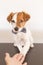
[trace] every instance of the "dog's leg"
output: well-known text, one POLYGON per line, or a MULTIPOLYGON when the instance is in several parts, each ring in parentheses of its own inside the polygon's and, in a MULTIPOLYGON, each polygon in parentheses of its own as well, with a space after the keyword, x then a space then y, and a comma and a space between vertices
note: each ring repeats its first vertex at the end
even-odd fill
POLYGON ((33 42, 34 42, 31 32, 30 33, 29 37, 31 46, 29 47, 33 48, 34 46, 33 42))
POLYGON ((30 42, 27 42, 23 48, 22 47, 21 53, 25 56, 29 50, 30 48, 30 42))
POLYGON ((22 48, 22 46, 18 44, 19 45, 16 45, 20 52, 21 52, 22 48))
POLYGON ((33 48, 34 47, 33 40, 32 36, 31 35, 30 40, 31 46, 29 47, 33 48))

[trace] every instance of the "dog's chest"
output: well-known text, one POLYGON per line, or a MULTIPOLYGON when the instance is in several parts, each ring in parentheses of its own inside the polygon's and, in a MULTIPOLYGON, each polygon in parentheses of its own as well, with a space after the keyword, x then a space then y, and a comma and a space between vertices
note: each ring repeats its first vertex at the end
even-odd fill
POLYGON ((26 34, 21 32, 21 33, 16 34, 12 35, 14 36, 14 40, 15 44, 25 45, 26 41, 26 34))

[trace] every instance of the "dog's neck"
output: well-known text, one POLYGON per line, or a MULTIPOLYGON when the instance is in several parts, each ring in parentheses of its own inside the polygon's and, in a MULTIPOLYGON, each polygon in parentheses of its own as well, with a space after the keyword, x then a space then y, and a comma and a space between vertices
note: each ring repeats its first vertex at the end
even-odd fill
MULTIPOLYGON (((26 28, 23 28, 23 30, 22 28, 20 32, 26 33, 26 28)), ((19 32, 15 32, 13 29, 12 32, 13 34, 17 34, 19 32)))

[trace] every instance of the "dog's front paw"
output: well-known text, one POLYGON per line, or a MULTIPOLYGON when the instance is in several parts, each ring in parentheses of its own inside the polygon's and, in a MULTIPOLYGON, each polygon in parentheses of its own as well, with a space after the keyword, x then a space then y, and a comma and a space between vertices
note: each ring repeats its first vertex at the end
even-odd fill
POLYGON ((26 55, 24 55, 24 54, 20 52, 20 53, 25 59, 26 55))
POLYGON ((25 54, 22 50, 20 53, 25 57, 26 56, 26 52, 25 54))
POLYGON ((34 46, 34 44, 31 44, 31 48, 35 47, 34 46))

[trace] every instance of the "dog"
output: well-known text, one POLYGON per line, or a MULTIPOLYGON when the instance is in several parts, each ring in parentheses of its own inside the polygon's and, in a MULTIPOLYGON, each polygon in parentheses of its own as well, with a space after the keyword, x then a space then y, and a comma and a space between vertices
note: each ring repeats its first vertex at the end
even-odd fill
POLYGON ((25 57, 28 51, 29 51, 30 47, 33 48, 34 47, 33 43, 33 39, 30 31, 27 27, 26 29, 26 26, 25 26, 29 19, 30 19, 30 15, 22 11, 23 12, 14 12, 16 13, 11 12, 7 17, 7 20, 10 24, 11 22, 12 28, 12 32, 14 39, 14 46, 15 46, 19 49, 20 53, 22 53, 25 57))

